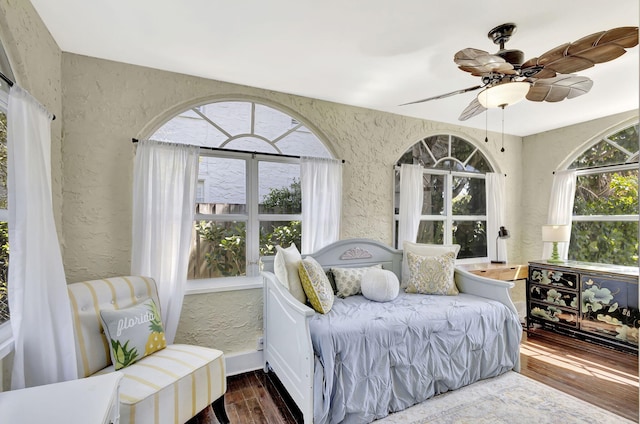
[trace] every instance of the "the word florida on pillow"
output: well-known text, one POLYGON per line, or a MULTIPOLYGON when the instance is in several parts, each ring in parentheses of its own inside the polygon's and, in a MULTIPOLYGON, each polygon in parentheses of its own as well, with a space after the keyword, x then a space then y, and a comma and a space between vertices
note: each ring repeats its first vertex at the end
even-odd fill
POLYGON ((110 345, 110 354, 115 370, 121 369, 138 361, 142 358, 166 347, 166 340, 158 308, 151 298, 143 302, 130 307, 114 310, 100 310, 100 316, 104 331, 110 345))

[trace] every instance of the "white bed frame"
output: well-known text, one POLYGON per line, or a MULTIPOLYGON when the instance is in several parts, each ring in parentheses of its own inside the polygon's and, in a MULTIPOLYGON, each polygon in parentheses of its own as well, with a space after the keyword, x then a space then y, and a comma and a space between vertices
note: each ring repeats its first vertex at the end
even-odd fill
MULTIPOLYGON (((303 414, 305 424, 313 424, 313 383, 315 358, 309 330, 309 320, 316 312, 293 297, 277 279, 273 272, 273 257, 264 257, 263 262, 264 298, 264 371, 273 370, 303 414)), ((383 268, 392 270, 401 281, 402 263, 402 252, 371 239, 350 239, 336 242, 309 256, 314 258, 326 269, 333 267, 361 267, 382 264, 383 268)), ((481 277, 459 268, 455 269, 455 281, 460 292, 496 300, 504 304, 517 316, 517 311, 509 295, 509 289, 515 285, 513 283, 481 277)), ((520 366, 518 361, 514 370, 519 372, 520 366)))

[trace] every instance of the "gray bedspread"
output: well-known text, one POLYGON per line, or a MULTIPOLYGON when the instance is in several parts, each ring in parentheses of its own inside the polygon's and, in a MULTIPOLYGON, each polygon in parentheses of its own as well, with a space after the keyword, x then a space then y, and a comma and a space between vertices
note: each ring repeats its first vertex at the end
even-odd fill
POLYGON ((383 303, 370 301, 361 296, 352 296, 345 299, 336 298, 332 310, 326 315, 316 314, 310 321, 310 332, 315 353, 314 398, 314 423, 368 423, 447 391, 454 390, 479 380, 499 375, 513 368, 518 357, 522 328, 517 316, 499 302, 465 294, 454 296, 432 296, 401 293, 394 301, 383 303))

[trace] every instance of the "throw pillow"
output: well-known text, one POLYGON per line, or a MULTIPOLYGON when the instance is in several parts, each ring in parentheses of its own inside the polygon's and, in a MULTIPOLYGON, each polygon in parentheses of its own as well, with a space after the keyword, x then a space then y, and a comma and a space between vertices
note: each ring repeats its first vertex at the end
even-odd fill
POLYGON ((396 274, 389 270, 371 268, 362 275, 361 287, 363 296, 371 300, 379 302, 385 302, 390 301, 396 298, 399 292, 399 281, 396 274))
POLYGON ((336 295, 343 298, 361 293, 361 279, 363 274, 370 269, 373 268, 382 269, 382 264, 378 264, 371 267, 351 268, 331 268, 336 288, 336 295))
POLYGON ((449 252, 454 252, 456 258, 460 249, 460 245, 454 244, 448 245, 426 244, 415 243, 404 241, 403 246, 402 278, 401 285, 402 288, 406 288, 410 277, 411 273, 408 263, 407 254, 411 252, 417 255, 424 256, 437 256, 449 252))
POLYGON ((333 291, 330 283, 321 265, 314 259, 309 257, 300 261, 299 272, 302 285, 312 307, 318 312, 324 314, 328 313, 333 305, 334 299, 333 291))
POLYGON ((111 359, 115 369, 118 370, 136 362, 142 358, 166 347, 166 342, 163 328, 158 308, 151 298, 143 302, 130 307, 117 310, 100 310, 100 316, 105 334, 109 342, 111 359))
POLYGON ((299 301, 304 304, 308 300, 303 289, 299 275, 298 270, 301 259, 301 255, 294 243, 293 243, 287 248, 283 248, 277 244, 276 249, 276 258, 274 258, 274 273, 283 285, 288 288, 289 292, 299 301), (280 264, 284 263, 284 267, 280 264))
POLYGON ((410 273, 410 277, 406 290, 407 293, 417 293, 439 295, 457 295, 459 292, 455 283, 454 277, 455 265, 455 252, 450 252, 437 256, 418 256, 409 251, 408 258, 410 273))

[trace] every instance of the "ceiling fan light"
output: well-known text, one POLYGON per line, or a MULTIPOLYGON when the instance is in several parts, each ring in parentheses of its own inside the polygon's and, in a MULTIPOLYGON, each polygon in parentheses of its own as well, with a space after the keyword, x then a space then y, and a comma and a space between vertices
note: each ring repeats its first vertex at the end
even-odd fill
POLYGON ((487 88, 479 93, 477 97, 478 101, 483 107, 488 108, 504 107, 515 104, 525 98, 530 88, 530 83, 522 81, 515 81, 500 84, 487 88))

